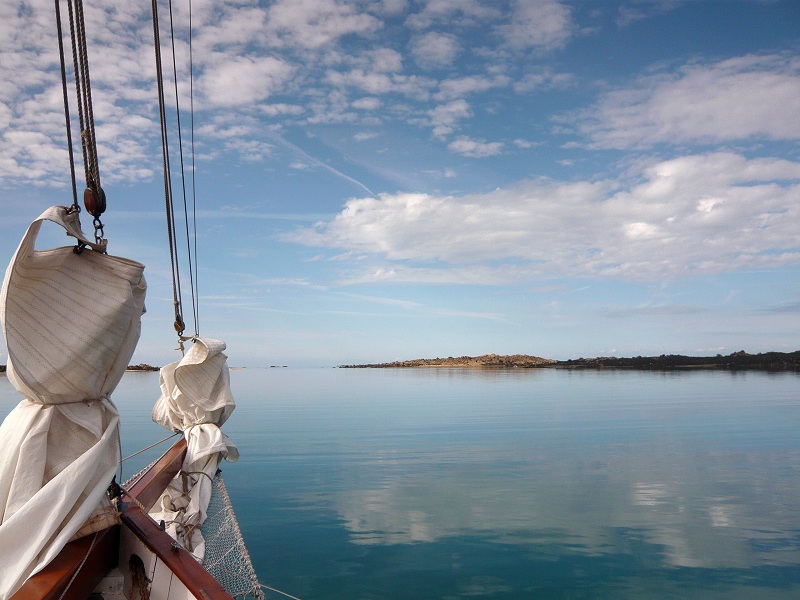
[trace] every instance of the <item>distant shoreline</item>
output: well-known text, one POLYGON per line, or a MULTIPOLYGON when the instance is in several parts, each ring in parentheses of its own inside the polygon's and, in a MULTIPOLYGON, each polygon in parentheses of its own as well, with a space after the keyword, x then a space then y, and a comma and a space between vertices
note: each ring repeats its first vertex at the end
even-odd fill
POLYGON ((670 370, 713 369, 728 370, 800 371, 800 351, 790 353, 774 352, 751 354, 744 351, 739 351, 726 356, 700 357, 677 355, 665 355, 646 357, 640 356, 628 358, 609 357, 581 358, 562 361, 527 355, 502 355, 491 354, 474 357, 469 356, 426 359, 418 359, 385 363, 354 365, 340 365, 339 368, 470 368, 493 369, 528 368, 591 369, 670 370))
POLYGON ((145 363, 141 363, 137 365, 129 365, 126 369, 126 371, 131 371, 138 372, 136 371, 144 372, 148 372, 159 371, 161 367, 153 366, 145 363))
MULTIPOLYGON (((126 371, 139 372, 147 372, 158 371, 161 369, 159 367, 153 366, 143 363, 138 365, 131 365, 126 367, 126 371)), ((6 373, 6 365, 0 365, 0 373, 6 373)))

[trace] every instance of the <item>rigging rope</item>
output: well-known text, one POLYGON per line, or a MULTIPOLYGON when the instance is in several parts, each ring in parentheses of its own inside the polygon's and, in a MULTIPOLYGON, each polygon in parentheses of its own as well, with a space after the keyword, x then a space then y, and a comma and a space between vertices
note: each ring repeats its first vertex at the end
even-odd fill
MULTIPOLYGON (((204 565, 221 584, 234 596, 265 600, 264 589, 271 590, 293 599, 300 600, 295 597, 259 583, 221 477, 212 479, 212 501, 217 505, 209 505, 207 517, 202 526, 204 533, 214 531, 213 535, 206 537, 206 551, 204 565)), ((180 109, 172 0, 168 0, 169 12, 169 31, 171 38, 173 78, 176 107, 176 123, 178 140, 186 241, 195 336, 199 335, 199 294, 197 284, 197 239, 193 85, 192 28, 192 2, 188 0, 189 32, 189 60, 191 155, 192 233, 189 228, 188 207, 181 115, 180 109)), ((164 79, 158 10, 158 0, 152 0, 153 24, 164 179, 165 204, 172 272, 173 296, 175 311, 175 327, 183 351, 183 342, 192 337, 182 336, 186 326, 184 320, 174 196, 173 192, 166 104, 164 97, 164 79)), ((198 473, 181 473, 185 477, 198 473)))
POLYGON ((75 170, 73 146, 71 131, 71 121, 69 107, 68 90, 62 28, 62 22, 60 10, 60 0, 54 0, 57 30, 63 97, 65 116, 67 140, 69 159, 73 197, 72 211, 81 211, 78 203, 76 177, 75 170))
POLYGON ((95 240, 101 244, 103 240, 103 226, 100 216, 106 209, 106 197, 100 181, 100 177, 89 68, 83 0, 68 0, 69 15, 74 75, 76 87, 77 103, 82 145, 86 186, 84 193, 84 203, 87 210, 94 218, 95 240))
MULTIPOLYGON (((179 337, 183 335, 185 328, 182 312, 182 305, 180 283, 180 273, 178 261, 174 219, 174 215, 168 141, 168 133, 165 104, 158 9, 158 0, 152 0, 152 5, 158 98, 161 128, 161 143, 164 178, 165 204, 172 276, 174 314, 175 316, 174 327, 179 337)), ((181 340, 179 349, 183 350, 183 344, 181 340)))
MULTIPOLYGON (((84 203, 87 210, 94 218, 95 240, 99 245, 104 243, 103 224, 99 217, 106 209, 105 194, 100 184, 100 178, 88 59, 88 52, 83 4, 82 0, 67 0, 69 19, 69 27, 73 65, 73 71, 77 100, 77 111, 81 134, 81 144, 86 186, 84 193, 84 203)), ((60 9, 60 0, 55 0, 55 6, 62 86, 73 197, 72 211, 79 211, 72 138, 66 67, 63 39, 62 20, 60 9)), ((82 250, 83 244, 79 243, 75 251, 82 250)))
MULTIPOLYGON (((195 296, 194 271, 192 260, 191 236, 189 229, 187 196, 183 146, 183 141, 178 83, 177 68, 177 59, 175 47, 175 37, 172 0, 169 0, 169 18, 172 53, 173 76, 176 107, 176 127, 178 139, 178 144, 184 214, 184 220, 186 239, 186 247, 189 266, 189 276, 193 318, 195 323, 195 336, 198 336, 197 325, 197 302, 195 296)), ((190 46, 190 61, 191 59, 191 44, 190 46)), ((191 40, 191 27, 189 33, 191 40)))
POLYGON ((191 152, 192 178, 191 187, 192 199, 193 227, 190 232, 183 140, 177 65, 172 0, 168 1, 169 13, 169 30, 171 42, 174 92, 176 105, 176 125, 179 149, 179 162, 183 204, 183 223, 185 230, 186 252, 194 325, 194 334, 187 337, 183 336, 186 326, 184 316, 180 267, 181 260, 178 247, 177 221, 176 216, 169 148, 169 137, 166 104, 164 98, 164 78, 160 34, 160 23, 158 15, 158 0, 152 0, 153 20, 157 79, 161 128, 161 136, 165 191, 165 205, 172 272, 173 300, 175 315, 174 325, 180 341, 179 349, 183 351, 183 341, 199 335, 198 317, 197 268, 196 203, 195 183, 193 93, 193 84, 191 48, 191 1, 189 2, 190 98, 192 111, 191 120, 191 152), (191 246, 194 237, 194 252, 191 246))
POLYGON ((197 297, 195 301, 193 296, 195 328, 195 334, 199 336, 199 288, 198 279, 199 275, 198 264, 197 244, 196 197, 195 172, 196 174, 195 161, 195 144, 193 86, 193 51, 192 47, 193 35, 192 10, 192 2, 189 0, 188 7, 189 33, 188 31, 189 51, 190 123, 191 157, 191 179, 192 201, 193 229, 195 234, 193 238, 194 254, 194 283, 193 288, 197 297))

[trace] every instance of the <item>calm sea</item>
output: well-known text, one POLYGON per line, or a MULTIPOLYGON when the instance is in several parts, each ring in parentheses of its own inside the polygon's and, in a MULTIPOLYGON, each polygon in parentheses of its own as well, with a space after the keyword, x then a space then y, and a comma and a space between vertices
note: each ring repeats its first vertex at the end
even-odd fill
MULTIPOLYGON (((694 372, 689 373, 443 370, 288 369, 232 370, 232 384, 239 407, 224 428, 239 447, 243 458, 222 470, 261 581, 303 599, 586 598, 800 598, 800 376, 793 374, 694 372)), ((159 391, 157 373, 128 373, 113 397, 123 415, 124 455, 166 435, 148 416, 159 391)), ((0 417, 18 401, 6 379, 0 377, 0 417)), ((126 476, 153 459, 155 449, 126 462, 126 476)))

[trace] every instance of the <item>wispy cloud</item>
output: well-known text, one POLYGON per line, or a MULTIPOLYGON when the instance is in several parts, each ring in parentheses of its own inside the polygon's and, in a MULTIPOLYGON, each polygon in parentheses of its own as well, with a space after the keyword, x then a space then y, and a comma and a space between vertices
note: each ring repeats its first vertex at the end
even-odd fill
POLYGON ((616 20, 617 25, 622 28, 637 22, 659 16, 676 8, 682 4, 684 0, 650 0, 643 2, 638 2, 634 4, 624 4, 618 8, 616 20))
POLYGON ((764 307, 761 312, 769 314, 775 314, 779 315, 783 314, 788 315, 800 315, 800 301, 793 302, 764 307))
POLYGON ((709 312, 713 310, 708 307, 695 306, 676 304, 658 304, 621 308, 614 308, 606 310, 605 314, 610 317, 617 318, 628 318, 633 316, 656 317, 670 317, 678 315, 688 315, 709 312))

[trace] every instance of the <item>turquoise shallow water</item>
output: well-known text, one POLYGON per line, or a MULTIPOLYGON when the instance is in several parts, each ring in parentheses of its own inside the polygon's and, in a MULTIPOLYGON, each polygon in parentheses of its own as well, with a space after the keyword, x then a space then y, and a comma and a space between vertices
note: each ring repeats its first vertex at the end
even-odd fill
MULTIPOLYGON (((434 370, 238 369, 230 373, 238 408, 224 428, 241 450, 240 462, 222 467, 256 569, 263 582, 304 599, 519 598, 800 598, 800 378, 794 374, 694 372, 688 373, 434 370)), ((158 374, 128 373, 113 397, 122 414, 124 456, 167 434, 149 421, 149 412, 158 394, 158 374)), ((5 415, 18 399, 4 377, 0 381, 0 414, 5 415)), ((128 476, 160 453, 156 449, 130 460, 124 470, 128 476)))

